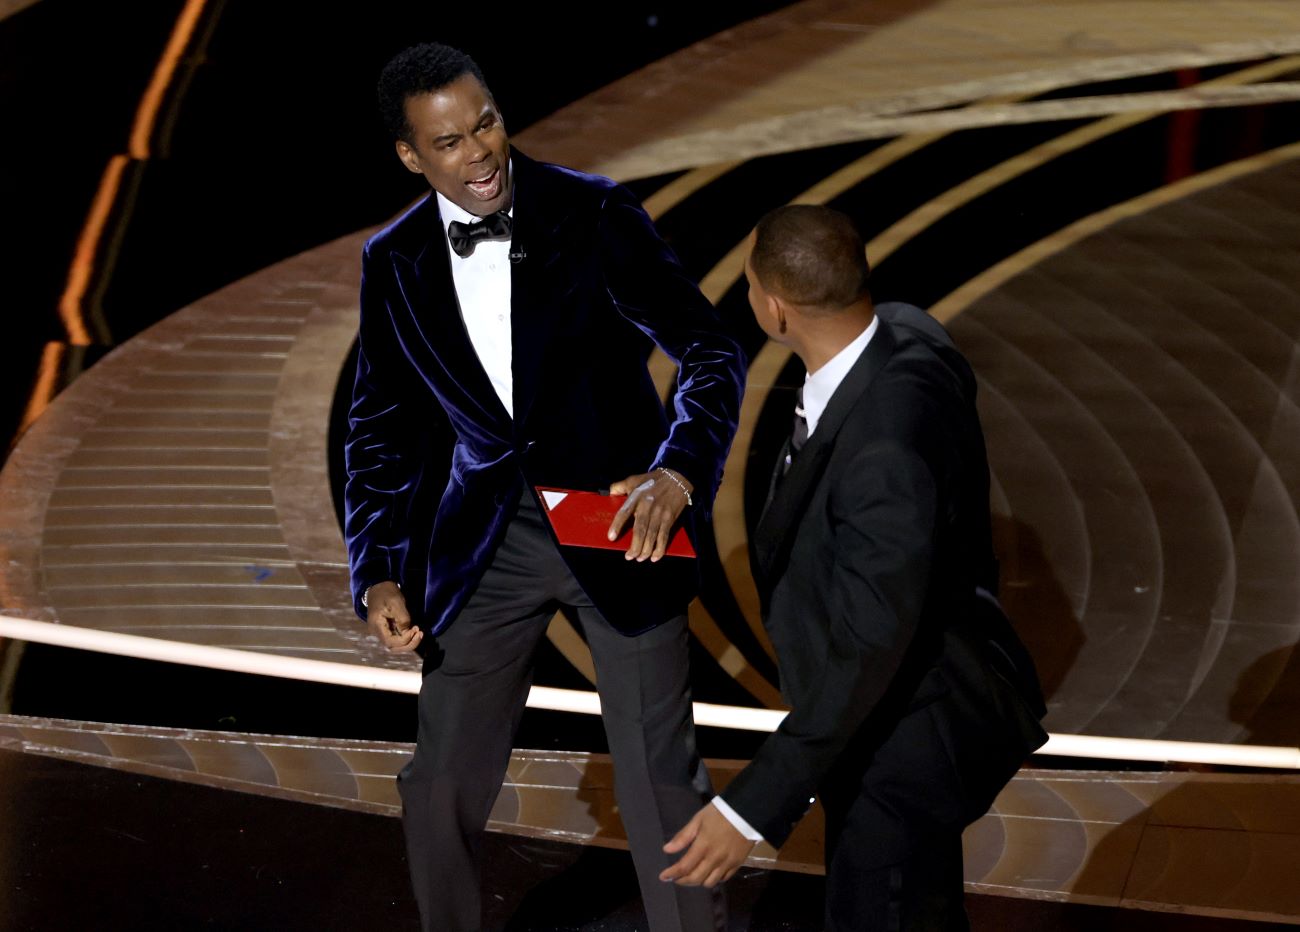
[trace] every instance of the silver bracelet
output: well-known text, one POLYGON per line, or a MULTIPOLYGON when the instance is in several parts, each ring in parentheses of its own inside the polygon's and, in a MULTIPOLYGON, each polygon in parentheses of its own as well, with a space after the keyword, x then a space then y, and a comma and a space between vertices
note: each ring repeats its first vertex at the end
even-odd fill
MULTIPOLYGON (((367 587, 362 593, 360 599, 362 607, 368 608, 368 594, 373 585, 367 587)), ((401 587, 400 582, 396 583, 396 584, 401 592, 401 587)))
POLYGON ((660 466, 656 469, 672 480, 682 491, 685 494, 688 507, 693 506, 693 501, 690 490, 687 487, 674 473, 665 467, 660 466))

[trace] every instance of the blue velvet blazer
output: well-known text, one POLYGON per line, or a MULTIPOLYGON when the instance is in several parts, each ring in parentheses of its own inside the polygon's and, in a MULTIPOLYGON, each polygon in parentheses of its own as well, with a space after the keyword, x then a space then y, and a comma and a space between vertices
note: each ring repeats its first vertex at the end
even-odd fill
MULTIPOLYGON (((515 151, 512 155, 515 184, 513 250, 526 256, 511 267, 514 419, 510 417, 493 389, 463 326, 451 273, 448 245, 433 192, 369 241, 364 250, 358 361, 346 449, 345 527, 355 607, 364 618, 360 595, 378 581, 397 580, 416 621, 435 635, 452 622, 485 571, 522 491, 541 485, 594 490, 660 465, 677 470, 696 486, 687 524, 708 514, 735 429, 745 374, 743 355, 630 192, 607 179, 536 162, 515 151), (671 423, 647 373, 648 336, 680 365, 671 423), (429 443, 431 435, 449 431, 455 440, 449 469, 429 443)), ((621 552, 563 548, 564 557, 581 585, 612 625, 628 634, 647 630, 684 610, 698 585, 695 561, 669 557, 656 564, 624 561, 621 552)))

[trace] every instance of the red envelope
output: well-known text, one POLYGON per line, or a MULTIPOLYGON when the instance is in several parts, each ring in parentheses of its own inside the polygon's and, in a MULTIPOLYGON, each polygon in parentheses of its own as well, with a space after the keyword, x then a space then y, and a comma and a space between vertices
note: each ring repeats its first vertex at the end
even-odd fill
MULTIPOLYGON (((625 495, 605 495, 600 493, 543 487, 535 487, 559 543, 564 545, 626 551, 631 544, 632 522, 628 521, 622 534, 614 541, 608 540, 607 533, 614 516, 626 499, 625 495)), ((695 557, 696 553, 684 529, 679 527, 670 539, 665 556, 695 557)))

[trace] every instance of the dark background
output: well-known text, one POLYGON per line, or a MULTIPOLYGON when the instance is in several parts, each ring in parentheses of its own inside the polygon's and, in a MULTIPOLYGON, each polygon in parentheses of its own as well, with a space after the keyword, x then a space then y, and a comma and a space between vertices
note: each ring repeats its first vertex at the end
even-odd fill
MULTIPOLYGON (((381 66, 402 47, 422 41, 440 41, 466 49, 482 66, 512 132, 640 67, 719 31, 787 4, 773 0, 549 5, 420 4, 381 0, 355 5, 209 0, 160 112, 148 159, 131 163, 104 236, 85 305, 96 343, 68 352, 60 381, 65 385, 110 349, 195 299, 283 258, 390 218, 428 187, 400 166, 376 115, 373 86, 381 66)), ((126 152, 137 108, 184 4, 179 0, 140 0, 125 7, 93 0, 42 0, 0 22, 0 159, 0 202, 9 248, 2 252, 9 364, 0 369, 0 436, 14 440, 46 344, 67 340, 57 310, 82 226, 110 157, 126 152)), ((238 675, 29 644, 0 690, 17 714, 243 731, 411 739, 414 723, 411 697, 238 675)), ((599 749, 599 721, 587 717, 531 712, 520 744, 599 749)), ((705 753, 745 756, 749 741, 719 733, 705 753)))

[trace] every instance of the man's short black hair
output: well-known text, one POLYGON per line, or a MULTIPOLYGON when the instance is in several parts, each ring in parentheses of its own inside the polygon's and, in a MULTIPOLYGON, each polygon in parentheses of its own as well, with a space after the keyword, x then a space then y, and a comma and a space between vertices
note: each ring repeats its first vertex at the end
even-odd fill
POLYGON ((839 211, 817 205, 788 205, 773 210, 761 219, 755 229, 755 242, 750 258, 751 267, 764 288, 799 306, 835 310, 848 306, 868 295, 869 266, 861 237, 851 219, 839 211))
POLYGON ((480 68, 469 55, 452 47, 436 43, 424 43, 406 49, 391 59, 381 72, 377 88, 380 111, 385 127, 393 139, 400 139, 412 144, 412 131, 406 119, 405 104, 408 98, 422 94, 435 92, 467 74, 475 77, 486 91, 487 85, 480 68))

